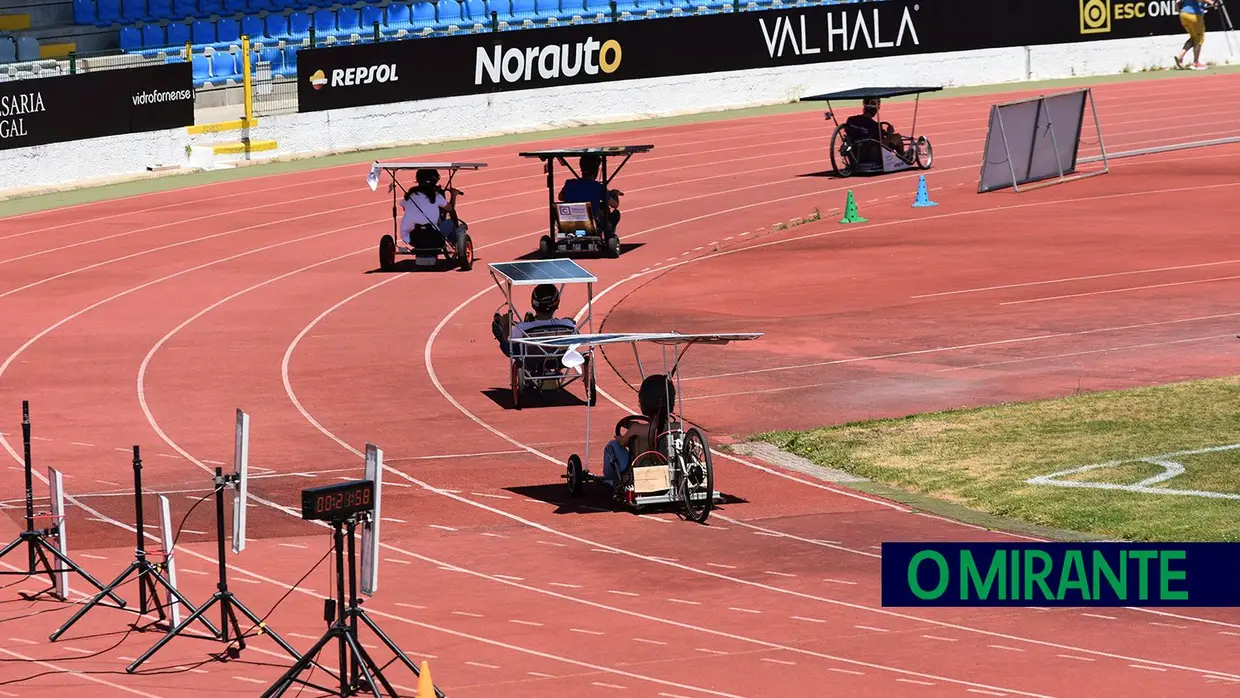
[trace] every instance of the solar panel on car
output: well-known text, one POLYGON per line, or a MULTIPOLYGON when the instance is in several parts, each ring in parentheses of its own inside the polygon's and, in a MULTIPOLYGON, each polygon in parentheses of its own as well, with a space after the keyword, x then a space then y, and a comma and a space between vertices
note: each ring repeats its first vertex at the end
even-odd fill
POLYGON ((573 260, 565 259, 552 259, 548 260, 531 260, 489 264, 490 268, 507 279, 515 285, 527 285, 545 283, 574 283, 597 282, 596 278, 573 260))

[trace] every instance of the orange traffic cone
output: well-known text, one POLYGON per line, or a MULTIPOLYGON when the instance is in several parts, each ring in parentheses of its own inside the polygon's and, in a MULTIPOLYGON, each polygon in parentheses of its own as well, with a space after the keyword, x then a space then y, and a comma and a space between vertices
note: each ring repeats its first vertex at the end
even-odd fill
POLYGON ((435 698, 435 690, 429 667, 429 663, 425 660, 422 660, 420 668, 416 696, 418 698, 435 698))

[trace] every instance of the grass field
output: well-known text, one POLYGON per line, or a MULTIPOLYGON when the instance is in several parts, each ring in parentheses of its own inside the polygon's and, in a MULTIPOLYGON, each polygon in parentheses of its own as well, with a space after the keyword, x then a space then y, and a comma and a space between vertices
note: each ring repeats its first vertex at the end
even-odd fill
POLYGON ((1169 480, 1148 484, 1152 489, 1201 491, 1237 495, 1234 499, 1026 483, 1028 479, 1084 466, 1119 461, 1119 465, 1062 476, 1071 481, 1132 485, 1165 472, 1164 466, 1138 459, 1204 448, 1240 444, 1240 376, 1121 391, 1084 394, 1046 401, 933 413, 820 428, 805 432, 773 432, 754 437, 826 467, 849 472, 912 495, 911 504, 929 497, 947 504, 1038 526, 1128 540, 1175 541, 1240 541, 1240 448, 1169 457, 1185 471, 1169 480))

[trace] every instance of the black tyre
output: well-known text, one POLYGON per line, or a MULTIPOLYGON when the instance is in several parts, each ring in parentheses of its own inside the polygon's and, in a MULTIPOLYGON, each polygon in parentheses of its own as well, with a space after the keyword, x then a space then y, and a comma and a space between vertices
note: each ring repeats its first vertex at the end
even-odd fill
POLYGON ((396 244, 392 235, 384 235, 381 239, 379 250, 380 269, 384 271, 389 271, 394 267, 395 263, 396 244))
POLYGON ((845 137, 844 126, 839 126, 832 135, 830 149, 831 164, 835 173, 841 177, 849 177, 853 173, 851 153, 851 147, 847 145, 845 137))
POLYGON ((461 250, 458 251, 458 259, 461 271, 468 271, 472 269, 474 249, 472 238, 466 235, 464 244, 461 250))
POLYGON ((933 150, 930 141, 924 136, 919 136, 916 142, 915 161, 919 168, 923 170, 927 170, 931 168, 933 157, 933 150))
POLYGON ((620 242, 618 236, 612 235, 606 239, 605 246, 605 253, 608 258, 618 258, 620 255, 620 242))
POLYGON ((572 454, 567 461, 567 479, 570 495, 575 497, 580 496, 582 490, 583 478, 583 469, 581 461, 577 454, 572 454))
POLYGON ((540 238, 539 245, 539 254, 545 258, 552 256, 553 248, 553 244, 551 238, 545 235, 540 238))
POLYGON ((710 449, 705 434, 694 426, 686 432, 682 454, 684 471, 680 475, 679 482, 680 494, 684 503, 687 518, 698 523, 705 523, 713 506, 714 481, 710 449))

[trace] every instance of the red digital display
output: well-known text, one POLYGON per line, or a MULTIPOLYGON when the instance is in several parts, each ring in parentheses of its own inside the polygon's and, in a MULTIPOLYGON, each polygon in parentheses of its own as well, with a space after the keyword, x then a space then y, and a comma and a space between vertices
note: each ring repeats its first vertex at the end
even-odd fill
POLYGON ((303 490, 302 495, 302 518, 310 520, 329 520, 346 518, 354 514, 374 510, 374 481, 362 480, 303 490))

